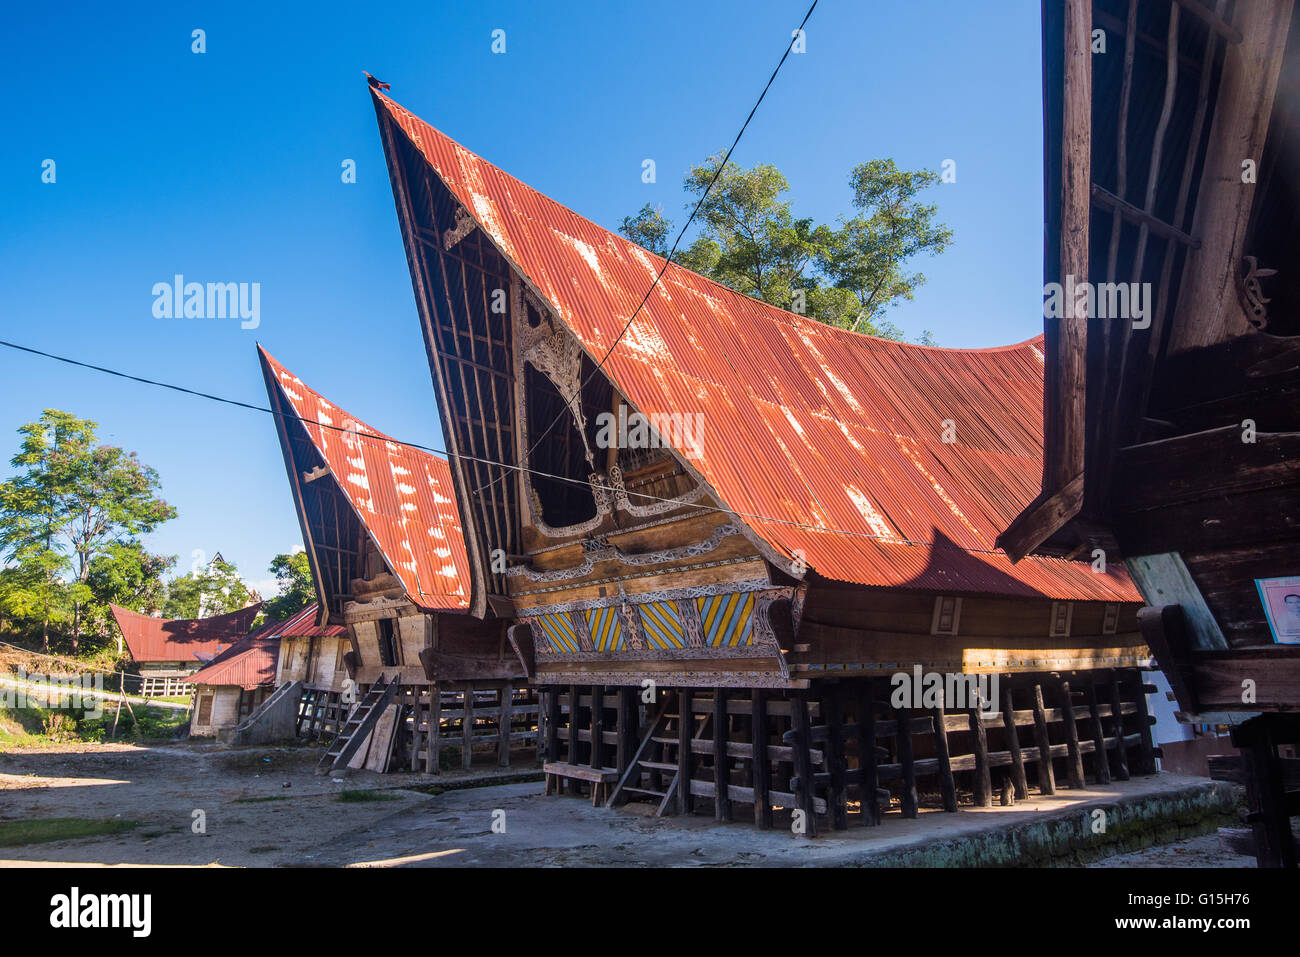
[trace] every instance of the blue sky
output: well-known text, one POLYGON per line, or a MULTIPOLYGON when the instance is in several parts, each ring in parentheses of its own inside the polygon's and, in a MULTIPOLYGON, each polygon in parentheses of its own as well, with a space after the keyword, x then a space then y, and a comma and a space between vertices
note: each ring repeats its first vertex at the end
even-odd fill
MULTIPOLYGON (((0 161, 0 338, 258 404, 265 403, 255 341, 348 411, 399 438, 441 449, 442 439, 388 179, 362 69, 390 82, 395 99, 502 168, 609 229, 648 201, 684 223, 681 176, 689 166, 730 143, 808 4, 803 0, 593 3, 27 4, 10 9, 0 48, 11 79, 0 91, 5 142, 0 161), (178 273, 190 280, 261 283, 261 327, 243 330, 237 320, 155 319, 151 288, 178 273), (658 183, 640 181, 644 158, 657 161, 658 183), (491 53, 491 32, 506 30, 506 54, 491 53), (195 28, 206 30, 206 54, 190 52, 195 28), (356 160, 357 183, 341 182, 343 160, 356 160), (56 161, 54 184, 40 182, 45 159, 56 161)), ((744 166, 773 162, 788 176, 796 214, 826 221, 849 211, 848 171, 859 162, 887 155, 908 169, 956 161, 957 181, 931 193, 956 242, 942 257, 919 264, 930 282, 890 317, 911 335, 929 327, 942 345, 979 347, 1020 341, 1041 332, 1042 183, 1039 5, 1035 0, 886 3, 822 0, 807 29, 807 53, 791 56, 732 159, 744 166)), ((220 551, 256 583, 274 554, 302 544, 271 417, 137 385, 0 348, 0 477, 17 447, 16 428, 52 406, 99 422, 101 439, 132 449, 161 474, 165 496, 181 513, 149 539, 152 549, 182 556, 220 551)))

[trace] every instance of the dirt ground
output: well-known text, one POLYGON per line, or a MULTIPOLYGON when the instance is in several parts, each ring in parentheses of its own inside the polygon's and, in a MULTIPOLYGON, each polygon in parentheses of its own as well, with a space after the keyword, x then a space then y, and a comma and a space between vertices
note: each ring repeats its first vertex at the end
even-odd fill
MULTIPOLYGON (((1064 792, 1004 809, 965 809, 959 814, 926 813, 913 822, 892 818, 878 829, 855 828, 811 841, 742 824, 715 825, 710 817, 654 818, 640 805, 611 811, 574 796, 544 797, 533 754, 521 751, 512 769, 503 771, 485 754, 482 767, 439 775, 354 773, 344 780, 314 774, 319 747, 231 748, 213 744, 182 743, 148 747, 117 744, 18 749, 0 755, 0 821, 53 817, 120 818, 142 822, 137 829, 114 835, 0 848, 0 865, 357 866, 834 866, 868 863, 871 854, 927 839, 962 843, 982 833, 1049 814, 1083 814, 1091 802, 1149 793, 1172 793, 1202 780, 1169 775, 1126 782, 1107 792, 1064 792), (389 799, 357 802, 337 800, 340 791, 369 790, 389 799), (204 829, 195 832, 196 811, 203 811, 204 829), (410 788, 445 788, 438 794, 410 788)), ((1252 866, 1253 860, 1222 851, 1211 834, 1094 862, 1091 866, 1252 866)))
MULTIPOLYGON (((118 744, 72 744, 49 748, 17 748, 0 755, 0 821, 55 817, 120 818, 142 822, 139 828, 117 835, 0 848, 0 866, 23 862, 129 865, 266 866, 309 860, 313 846, 366 829, 379 819, 429 800, 430 794, 401 787, 467 784, 465 771, 445 772, 441 775, 352 773, 344 780, 314 774, 319 747, 227 748, 212 744, 186 743, 147 747, 118 744), (336 799, 340 790, 379 789, 389 800, 345 802, 336 799), (205 833, 195 833, 196 811, 203 811, 205 833)), ((520 754, 511 772, 498 771, 494 761, 471 773, 471 777, 508 780, 537 771, 533 756, 520 754)))

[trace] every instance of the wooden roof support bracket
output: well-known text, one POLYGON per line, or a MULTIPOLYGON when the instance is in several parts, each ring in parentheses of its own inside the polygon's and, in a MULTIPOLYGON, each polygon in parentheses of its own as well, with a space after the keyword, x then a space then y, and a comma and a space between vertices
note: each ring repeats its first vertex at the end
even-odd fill
POLYGON ((1139 627, 1146 643, 1169 682, 1181 711, 1198 712, 1199 706, 1192 682, 1191 645, 1182 606, 1170 605, 1142 607, 1138 612, 1139 627))

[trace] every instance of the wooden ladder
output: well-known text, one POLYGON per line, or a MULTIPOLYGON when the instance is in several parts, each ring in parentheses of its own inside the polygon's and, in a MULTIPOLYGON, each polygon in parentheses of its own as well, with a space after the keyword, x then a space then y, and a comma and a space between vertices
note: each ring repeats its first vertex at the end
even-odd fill
MULTIPOLYGON (((634 795, 660 799, 655 816, 663 816, 672 807, 679 785, 679 765, 675 752, 679 745, 679 721, 693 719, 689 715, 684 717, 672 710, 680 711, 681 696, 674 692, 671 697, 666 696, 628 765, 627 769, 606 802, 606 807, 617 807, 634 795), (642 786, 642 775, 648 776, 652 785, 670 773, 671 777, 663 791, 651 786, 642 786)), ((701 725, 693 729, 692 738, 698 738, 710 716, 701 714, 701 725)))
POLYGON ((319 762, 315 773, 320 775, 340 771, 346 772, 348 763, 371 731, 387 707, 394 699, 400 686, 395 678, 388 682, 381 674, 359 703, 345 723, 341 725, 333 741, 319 762))

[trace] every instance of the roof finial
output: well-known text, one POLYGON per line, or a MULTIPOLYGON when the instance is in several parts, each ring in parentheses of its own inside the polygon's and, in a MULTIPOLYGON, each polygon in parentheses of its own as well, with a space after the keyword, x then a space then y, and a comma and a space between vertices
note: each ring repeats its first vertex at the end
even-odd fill
POLYGON ((386 91, 390 89, 390 84, 381 81, 364 70, 363 73, 366 77, 370 87, 382 91, 386 91))

